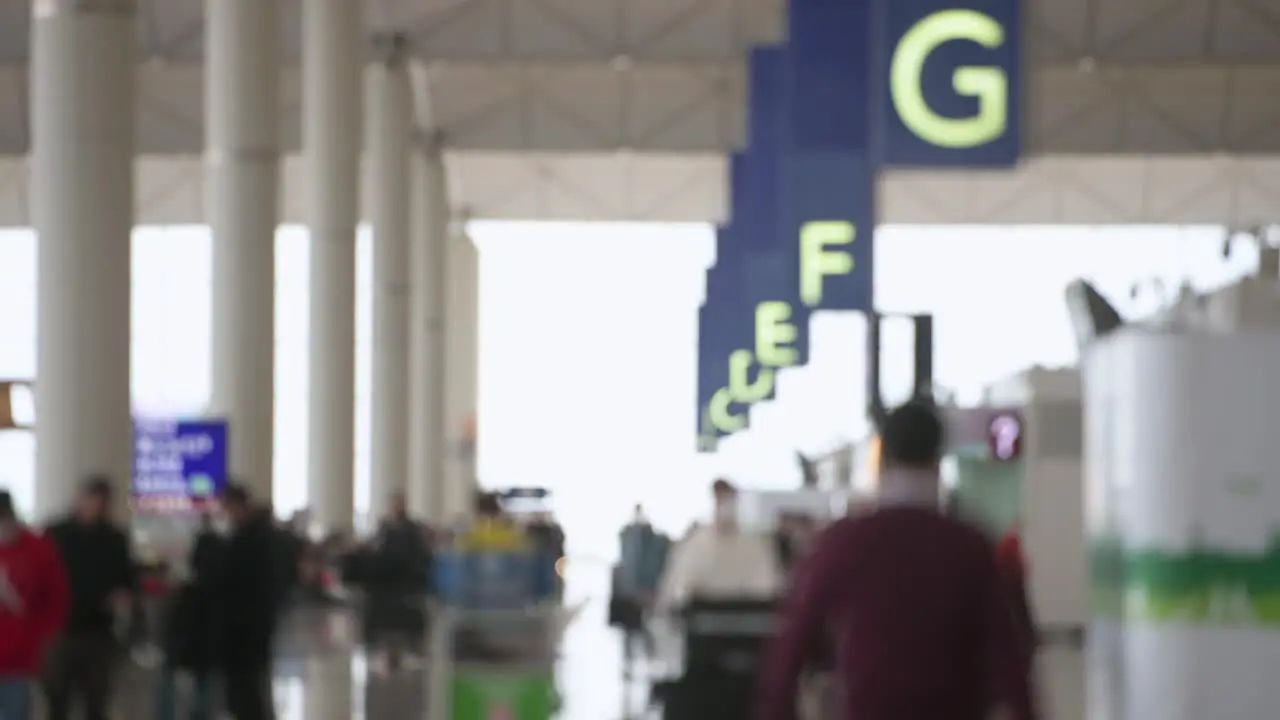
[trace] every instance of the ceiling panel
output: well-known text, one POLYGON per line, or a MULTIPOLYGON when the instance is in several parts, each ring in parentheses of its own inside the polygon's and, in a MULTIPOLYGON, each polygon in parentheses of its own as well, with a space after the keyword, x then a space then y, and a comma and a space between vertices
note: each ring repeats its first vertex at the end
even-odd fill
MULTIPOLYGON (((1181 223, 1250 227, 1272 222, 1280 202, 1280 156, 1253 160, 1205 155, 1177 157, 1097 156, 1048 157, 1027 162, 1017 170, 980 173, 921 171, 887 173, 881 185, 882 222, 912 224, 1145 224, 1181 223)), ((724 219, 726 177, 723 158, 716 155, 679 155, 624 153, 557 154, 452 152, 447 159, 455 208, 481 219, 716 222, 724 219)), ((200 157, 147 158, 138 163, 138 220, 141 225, 203 223, 204 175, 200 157)), ((25 161, 0 158, 0 226, 27 226, 27 171, 25 161)), ((296 156, 288 158, 282 170, 281 222, 303 223, 306 163, 296 156)))
MULTIPOLYGON (((436 125, 451 149, 574 153, 626 149, 648 152, 728 152, 742 145, 745 120, 744 68, 738 63, 641 63, 624 72, 602 64, 454 63, 433 67, 427 90, 436 125)), ((1268 65, 1104 66, 1085 69, 1074 65, 1040 68, 1034 72, 1024 134, 1029 154, 1111 154, 1280 153, 1280 67, 1268 65)), ((200 153, 203 147, 203 72, 199 65, 151 63, 141 68, 138 143, 143 154, 200 153)), ((0 66, 0 154, 19 155, 27 152, 25 70, 19 66, 0 66)), ((299 71, 290 68, 282 73, 281 112, 284 149, 299 149, 299 71)))
MULTIPOLYGON (((782 39, 784 0, 367 0, 366 16, 371 32, 395 30, 413 37, 417 54, 427 60, 515 59, 529 61, 607 61, 624 55, 640 61, 736 60, 752 45, 782 39)), ((1030 0, 1028 52, 1040 62, 1057 63, 1086 57, 1105 62, 1233 62, 1280 61, 1280 4, 1265 0, 1030 0)), ((203 0, 140 0, 142 55, 189 61, 201 57, 203 0)), ((30 0, 0 0, 0 62, 13 62, 27 56, 30 0)), ((282 0, 283 54, 288 62, 297 62, 301 0, 282 0)))

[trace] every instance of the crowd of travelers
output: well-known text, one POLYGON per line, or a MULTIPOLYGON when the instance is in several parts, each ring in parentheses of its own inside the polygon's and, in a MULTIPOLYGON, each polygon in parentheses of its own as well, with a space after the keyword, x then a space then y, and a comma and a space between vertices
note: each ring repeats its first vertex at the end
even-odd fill
MULTIPOLYGON (((33 716, 36 690, 43 696, 46 716, 52 720, 70 719, 103 720, 110 717, 121 664, 140 612, 143 569, 134 560, 129 533, 110 515, 115 489, 109 478, 95 476, 85 482, 71 511, 41 532, 21 523, 9 493, 0 492, 0 643, 0 720, 27 720, 33 716)), ((156 686, 156 720, 172 717, 175 672, 182 669, 194 678, 193 718, 213 717, 215 677, 224 697, 219 705, 238 720, 271 718, 270 672, 274 635, 283 606, 295 582, 299 547, 288 533, 280 531, 268 510, 254 503, 245 488, 233 484, 221 495, 220 506, 225 518, 225 529, 206 517, 194 540, 187 564, 175 572, 159 634, 164 660, 156 686)))
MULTIPOLYGON (((944 506, 939 470, 945 447, 942 419, 930 403, 912 402, 890 413, 881 426, 881 472, 876 500, 823 528, 789 517, 774 537, 751 532, 738 521, 738 489, 723 479, 712 486, 716 515, 675 543, 653 529, 639 508, 622 536, 622 560, 614 577, 620 623, 634 636, 648 614, 668 614, 698 598, 782 597, 778 629, 748 683, 755 715, 770 720, 796 720, 802 680, 816 659, 838 682, 843 717, 983 719, 997 708, 1012 720, 1032 720, 1039 715, 1031 676, 1038 639, 1026 588, 1026 566, 1015 526, 999 544, 944 506)), ((410 518, 400 497, 372 536, 359 543, 341 538, 313 545, 300 528, 280 523, 241 486, 232 484, 219 497, 220 521, 205 518, 182 568, 172 578, 161 635, 164 660, 156 687, 156 720, 175 720, 173 697, 179 673, 193 677, 194 695, 185 718, 210 720, 216 707, 237 720, 265 720, 274 716, 270 682, 277 629, 286 610, 309 599, 333 601, 327 590, 334 576, 365 599, 365 640, 395 657, 423 645, 435 552, 444 547, 499 549, 532 546, 541 556, 564 557, 564 534, 547 517, 512 518, 497 494, 477 494, 473 520, 452 528, 429 528, 410 518)), ((111 516, 113 482, 100 477, 88 479, 69 514, 40 531, 23 525, 8 494, 0 491, 0 720, 30 720, 37 688, 51 720, 69 720, 74 709, 87 720, 109 717, 124 626, 136 613, 141 580, 126 531, 111 516)))
MULTIPOLYGON (((304 523, 277 521, 269 506, 256 501, 242 485, 231 484, 218 497, 217 514, 203 514, 184 560, 157 568, 136 563, 128 531, 110 513, 115 486, 108 477, 89 477, 68 514, 42 529, 29 527, 19 517, 10 494, 0 489, 0 720, 32 720, 38 693, 49 720, 105 720, 112 715, 116 686, 133 640, 154 640, 162 657, 154 683, 154 720, 210 720, 223 712, 236 720, 267 720, 275 715, 270 684, 278 630, 284 615, 300 605, 345 602, 337 586, 353 589, 362 602, 365 646, 385 652, 390 668, 423 644, 427 623, 424 601, 432 594, 432 561, 436 548, 453 541, 454 532, 429 527, 410 518, 403 497, 393 497, 390 511, 371 536, 361 540, 335 535, 312 543, 304 523), (153 627, 138 630, 148 622, 140 607, 158 595, 163 609, 153 627), (179 677, 191 678, 185 702, 178 703, 179 677)), ((563 534, 551 521, 538 517, 520 529, 536 542, 555 542, 563 554, 563 534)), ((476 510, 501 509, 496 495, 481 494, 476 510)))
POLYGON ((915 400, 891 412, 882 424, 880 477, 875 499, 850 505, 848 514, 822 527, 805 517, 783 516, 771 532, 751 530, 738 520, 739 490, 725 479, 713 484, 714 516, 674 542, 652 527, 638 506, 633 521, 623 528, 610 612, 629 649, 638 641, 652 654, 651 619, 678 619, 686 608, 702 603, 757 601, 779 613, 774 632, 766 634, 751 671, 715 670, 729 682, 717 684, 701 674, 695 688, 677 679, 656 678, 655 691, 669 718, 797 720, 812 697, 806 690, 815 670, 832 678, 839 692, 821 694, 821 717, 982 720, 994 716, 1025 720, 1040 717, 1032 675, 1039 640, 1027 589, 1027 566, 1016 525, 997 540, 946 503, 939 470, 946 446, 943 420, 931 402, 915 400), (692 713, 672 712, 671 699, 707 693, 716 694, 692 713))

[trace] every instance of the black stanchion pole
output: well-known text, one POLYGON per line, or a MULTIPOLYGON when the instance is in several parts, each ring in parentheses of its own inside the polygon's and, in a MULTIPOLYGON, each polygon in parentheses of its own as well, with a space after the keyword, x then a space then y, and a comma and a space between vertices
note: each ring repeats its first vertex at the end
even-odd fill
POLYGON ((882 316, 877 312, 867 312, 867 391, 868 415, 878 433, 887 412, 882 390, 882 372, 881 363, 882 343, 881 330, 882 316))
POLYGON ((933 317, 929 315, 917 315, 912 317, 913 323, 914 347, 913 378, 913 399, 920 400, 933 400, 934 355, 933 338, 933 317))

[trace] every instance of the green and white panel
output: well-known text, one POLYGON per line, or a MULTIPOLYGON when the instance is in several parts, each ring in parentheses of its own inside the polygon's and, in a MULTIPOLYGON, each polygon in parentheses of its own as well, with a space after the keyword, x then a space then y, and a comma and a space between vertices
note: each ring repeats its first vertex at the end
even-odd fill
POLYGON ((1203 720, 1207 718, 1274 719, 1280 704, 1280 464, 1280 335, 1161 334, 1127 329, 1095 346, 1086 360, 1086 515, 1091 548, 1090 718, 1101 720, 1203 720))

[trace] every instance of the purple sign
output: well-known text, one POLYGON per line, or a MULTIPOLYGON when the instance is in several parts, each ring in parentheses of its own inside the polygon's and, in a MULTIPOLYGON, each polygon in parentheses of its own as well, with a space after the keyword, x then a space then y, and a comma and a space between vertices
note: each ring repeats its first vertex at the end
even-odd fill
POLYGON ((946 411, 948 442, 952 449, 987 447, 990 460, 1009 461, 1020 459, 1026 433, 1025 422, 1019 409, 1004 407, 1000 408, 953 408, 946 411))
POLYGON ((228 469, 227 464, 228 434, 226 420, 136 420, 134 424, 134 456, 133 495, 136 500, 177 499, 199 504, 215 499, 226 486, 228 469))
POLYGON ((996 460, 1005 461, 1015 460, 1021 457, 1023 437, 1023 425, 1021 417, 1014 412, 999 413, 991 418, 988 425, 988 447, 992 458, 996 460))

